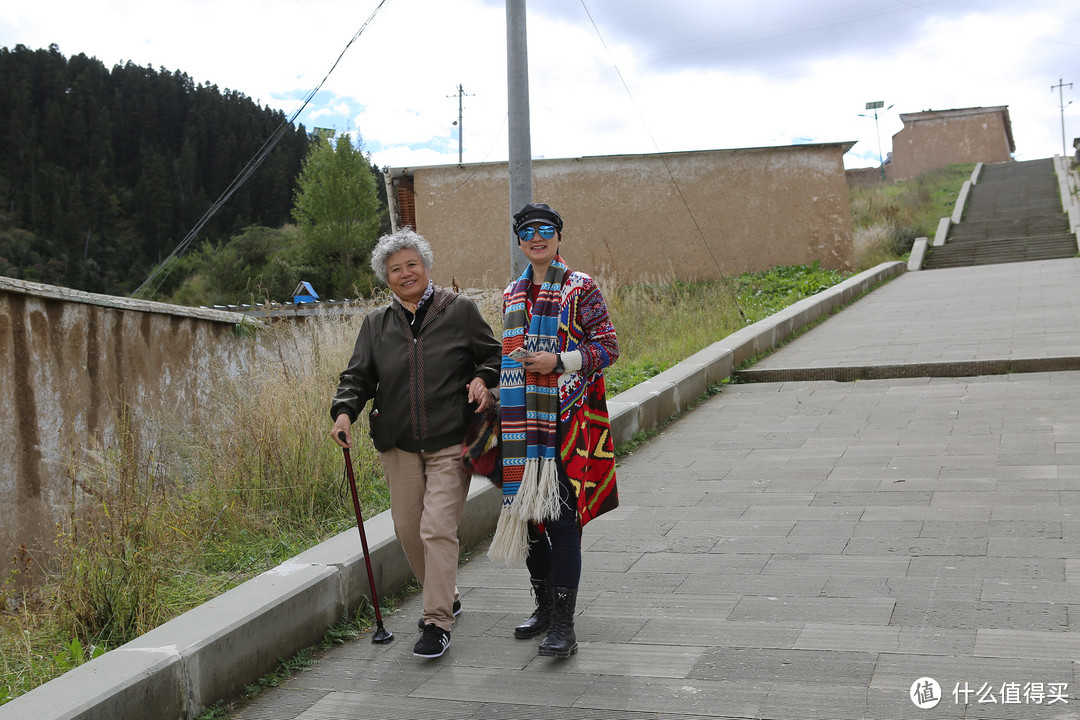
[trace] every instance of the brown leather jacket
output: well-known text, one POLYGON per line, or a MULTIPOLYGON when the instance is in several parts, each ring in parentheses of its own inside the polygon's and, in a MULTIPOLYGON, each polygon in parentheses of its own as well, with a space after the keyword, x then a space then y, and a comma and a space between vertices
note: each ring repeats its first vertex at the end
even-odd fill
POLYGON ((468 403, 466 385, 475 377, 480 377, 489 388, 498 385, 502 348, 472 300, 444 288, 436 287, 420 320, 415 336, 403 309, 397 301, 371 312, 364 318, 348 367, 342 372, 330 413, 332 419, 345 412, 353 423, 369 399, 374 399, 369 418, 373 443, 380 452, 396 447, 413 452, 438 450, 463 441, 468 421, 475 408, 468 403))

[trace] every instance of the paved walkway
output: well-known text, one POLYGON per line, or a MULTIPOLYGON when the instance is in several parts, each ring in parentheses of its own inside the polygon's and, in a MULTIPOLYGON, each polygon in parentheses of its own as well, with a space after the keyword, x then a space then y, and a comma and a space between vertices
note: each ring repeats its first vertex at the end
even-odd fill
MULTIPOLYGON (((907 377, 849 382, 802 380, 730 385, 619 464, 620 509, 585 528, 584 569, 577 616, 579 654, 562 661, 536 657, 537 640, 514 640, 511 629, 532 610, 524 568, 503 569, 480 554, 463 563, 459 579, 464 607, 445 657, 428 662, 412 656, 420 597, 409 598, 385 621, 397 640, 383 647, 363 638, 324 654, 316 664, 229 716, 237 720, 437 718, 666 719, 712 718, 1080 718, 1080 635, 1072 636, 1072 618, 1080 615, 1080 372, 1069 370, 960 377, 907 377), (940 704, 920 710, 908 694, 919 678, 932 678, 940 685, 940 704)), ((824 322, 755 366, 778 369, 1080 357, 1080 259, 907 273, 824 322)))
POLYGON ((1080 370, 1080 290, 1076 289, 1080 259, 1059 260, 992 265, 908 273, 902 279, 875 290, 837 316, 814 329, 810 338, 793 342, 755 365, 751 374, 777 378, 857 379, 861 376, 898 377, 915 374, 947 376, 1061 369, 1080 370))

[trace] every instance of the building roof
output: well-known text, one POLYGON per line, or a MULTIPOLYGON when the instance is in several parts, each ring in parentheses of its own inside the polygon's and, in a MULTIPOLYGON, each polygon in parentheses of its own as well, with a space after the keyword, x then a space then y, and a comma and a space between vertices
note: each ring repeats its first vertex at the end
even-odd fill
POLYGON ((304 297, 309 296, 318 299, 320 298, 308 281, 300 281, 296 288, 294 289, 293 294, 294 297, 304 297))
MULTIPOLYGON (((788 145, 698 150, 674 151, 655 153, 631 153, 607 155, 558 158, 532 158, 532 164, 539 164, 551 162, 570 162, 589 159, 604 158, 651 157, 682 155, 776 151, 792 151, 807 148, 816 148, 839 147, 844 155, 855 145, 857 141, 836 141, 838 142, 799 143, 788 145)), ((385 175, 389 178, 409 177, 416 170, 438 169, 450 167, 462 168, 482 165, 493 166, 510 164, 507 160, 493 162, 469 163, 456 163, 425 166, 386 168, 385 175)))
POLYGON ((899 118, 906 125, 924 121, 939 120, 991 114, 1001 114, 1009 146, 1010 152, 1015 152, 1015 145, 1012 132, 1010 119, 1007 104, 1002 106, 980 107, 940 110, 929 110, 913 113, 900 113, 899 118))

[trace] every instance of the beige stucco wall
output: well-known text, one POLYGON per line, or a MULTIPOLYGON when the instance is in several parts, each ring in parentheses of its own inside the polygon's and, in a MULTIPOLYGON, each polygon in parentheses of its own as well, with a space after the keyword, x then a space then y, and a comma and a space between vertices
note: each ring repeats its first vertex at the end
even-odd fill
POLYGON ((884 182, 893 182, 893 167, 891 162, 886 162, 883 167, 884 173, 882 171, 882 167, 866 167, 846 170, 846 177, 850 187, 862 187, 878 185, 884 182))
POLYGON ((133 432, 145 441, 149 425, 165 420, 172 425, 196 421, 211 367, 239 369, 249 363, 253 341, 235 333, 239 315, 87 293, 0 277, 0 400, 5 410, 0 416, 0 551, 10 559, 13 548, 24 542, 33 553, 54 539, 56 524, 66 518, 72 495, 71 469, 78 468, 101 439, 115 438, 121 398, 126 401, 133 432))
POLYGON ((905 127, 893 136, 892 172, 896 179, 913 177, 929 170, 954 164, 983 162, 988 164, 1009 161, 1011 157, 1010 137, 1007 126, 1008 116, 1003 110, 997 109, 986 112, 954 113, 926 113, 915 116, 901 116, 905 127))
MULTIPOLYGON (((842 158, 850 144, 835 144, 532 161, 533 199, 556 207, 565 220, 562 254, 573 268, 623 281, 714 278, 783 265, 819 262, 825 267, 852 269, 853 254, 848 192, 842 158)), ((431 242, 435 255, 434 280, 441 285, 456 280, 461 286, 502 287, 509 281, 511 240, 507 163, 410 168, 415 188, 416 229, 431 242)))

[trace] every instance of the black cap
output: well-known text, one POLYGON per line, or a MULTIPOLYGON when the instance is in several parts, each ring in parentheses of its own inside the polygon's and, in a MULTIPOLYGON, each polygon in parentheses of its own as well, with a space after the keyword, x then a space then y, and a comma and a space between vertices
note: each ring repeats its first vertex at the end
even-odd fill
POLYGON ((522 227, 535 222, 547 222, 551 224, 561 233, 563 226, 563 220, 557 212, 546 204, 540 203, 529 203, 513 215, 513 223, 512 228, 515 235, 522 227))

